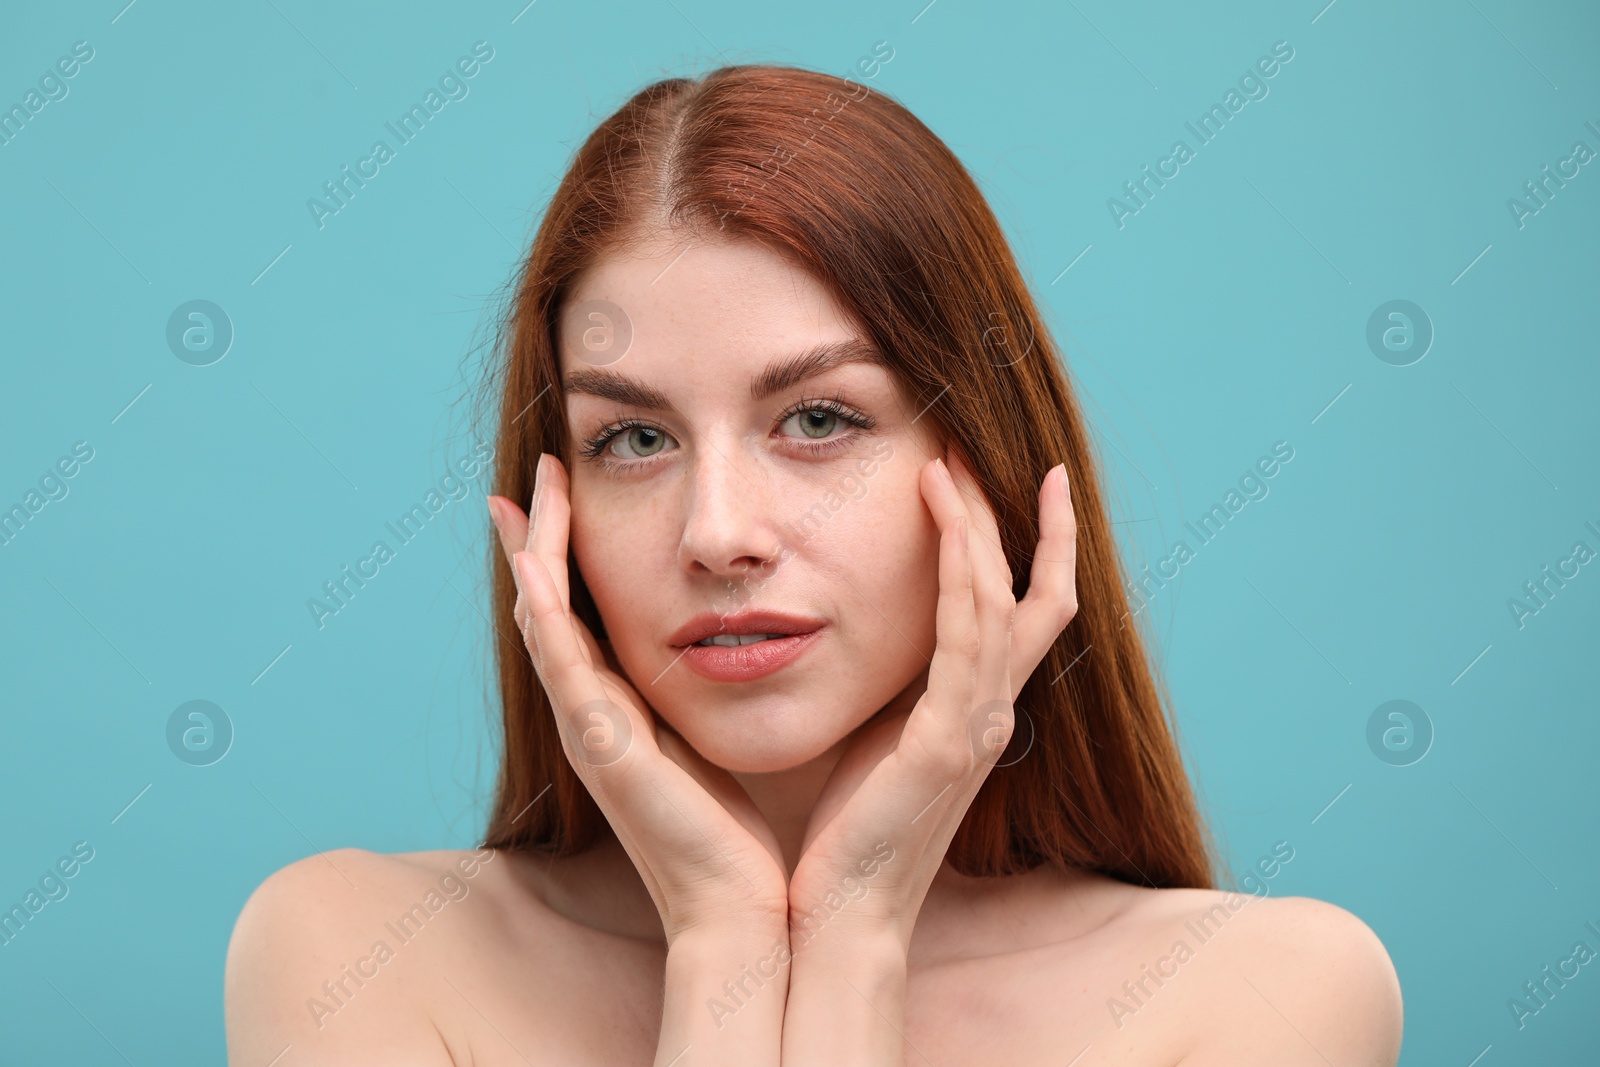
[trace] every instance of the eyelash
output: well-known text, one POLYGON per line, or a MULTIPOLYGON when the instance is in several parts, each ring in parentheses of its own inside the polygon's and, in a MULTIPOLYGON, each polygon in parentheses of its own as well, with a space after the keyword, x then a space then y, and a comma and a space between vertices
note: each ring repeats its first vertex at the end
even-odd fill
MULTIPOLYGON (((609 469, 633 467, 652 462, 649 458, 629 460, 614 459, 604 454, 614 439, 634 428, 652 429, 660 433, 666 432, 644 421, 630 417, 625 417, 604 428, 597 434, 582 444, 580 451, 587 459, 596 460, 609 469)), ((876 425, 876 420, 870 416, 851 409, 838 395, 830 398, 810 398, 797 401, 777 417, 776 425, 780 427, 797 413, 820 410, 834 415, 844 422, 860 430, 869 431, 876 425)), ((813 444, 802 444, 800 448, 815 455, 827 454, 848 443, 854 435, 850 434, 813 444)))

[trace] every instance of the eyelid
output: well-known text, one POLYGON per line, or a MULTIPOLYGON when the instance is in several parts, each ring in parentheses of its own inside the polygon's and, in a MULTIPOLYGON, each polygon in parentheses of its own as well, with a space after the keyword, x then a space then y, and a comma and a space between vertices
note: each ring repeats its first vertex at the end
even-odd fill
MULTIPOLYGON (((587 458, 603 460, 604 454, 616 440, 634 428, 650 429, 676 441, 672 434, 661 427, 634 416, 620 416, 598 431, 586 441, 580 443, 579 452, 587 458)), ((620 461, 626 463, 642 461, 620 461)))
MULTIPOLYGON (((624 468, 641 467, 653 461, 653 457, 633 459, 618 459, 609 457, 610 446, 632 428, 651 429, 676 442, 676 437, 664 428, 636 416, 619 416, 578 447, 582 455, 609 468, 624 468)), ((812 410, 822 410, 834 414, 854 432, 870 431, 877 423, 876 419, 851 405, 838 395, 828 397, 813 395, 799 398, 776 416, 774 428, 779 429, 796 414, 812 410)), ((793 440, 810 440, 802 449, 817 453, 839 446, 853 437, 853 433, 821 439, 789 438, 793 440)))
POLYGON ((847 403, 840 395, 830 397, 812 396, 799 399, 783 411, 777 418, 777 425, 781 426, 796 414, 811 410, 823 410, 833 414, 857 429, 865 430, 873 428, 876 424, 876 420, 847 403))

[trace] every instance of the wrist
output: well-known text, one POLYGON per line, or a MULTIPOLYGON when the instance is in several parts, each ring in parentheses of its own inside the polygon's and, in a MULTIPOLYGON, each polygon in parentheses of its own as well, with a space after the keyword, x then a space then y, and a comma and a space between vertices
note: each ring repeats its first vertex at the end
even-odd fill
POLYGON ((835 929, 830 937, 819 936, 794 952, 783 1029, 783 1062, 797 1067, 901 1064, 903 1060, 907 957, 897 938, 889 930, 858 935, 835 929))
POLYGON ((710 1018, 719 1020, 725 1015, 739 1013, 752 1004, 764 1002, 771 1011, 780 1016, 790 974, 791 956, 787 940, 781 937, 684 939, 669 947, 667 959, 667 976, 679 975, 692 984, 698 1001, 702 1002, 710 1018))
POLYGON ((795 974, 843 975, 859 986, 864 982, 879 984, 904 980, 906 974, 907 950, 897 933, 890 929, 865 930, 838 928, 824 929, 809 937, 798 928, 790 931, 790 944, 795 974))
POLYGON ((789 931, 784 916, 752 915, 727 916, 716 921, 702 921, 667 929, 666 936, 669 954, 676 951, 684 955, 692 953, 718 953, 731 950, 747 950, 771 945, 774 941, 789 942, 789 931))
POLYGON ((819 964, 832 966, 836 961, 851 960, 860 965, 891 969, 902 968, 908 952, 910 931, 901 929, 899 923, 888 919, 835 912, 830 914, 822 907, 809 912, 794 912, 789 919, 788 938, 794 955, 798 959, 809 958, 819 964))
POLYGON ((781 927, 771 930, 698 928, 681 934, 668 947, 665 969, 666 994, 657 1063, 672 1062, 691 1046, 695 1048, 695 1063, 736 1067, 775 1065, 779 1062, 782 1024, 789 979, 789 947, 781 927))

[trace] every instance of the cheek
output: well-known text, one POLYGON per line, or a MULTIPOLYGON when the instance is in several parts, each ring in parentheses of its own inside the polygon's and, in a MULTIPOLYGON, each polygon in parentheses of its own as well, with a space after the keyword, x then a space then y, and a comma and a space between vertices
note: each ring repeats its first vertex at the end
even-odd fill
POLYGON ((650 574, 660 546, 647 544, 646 531, 653 528, 602 504, 595 505, 580 498, 574 500, 569 539, 574 561, 605 624, 608 637, 618 651, 639 639, 637 620, 651 618, 656 609, 649 601, 649 591, 663 588, 660 574, 650 574))
POLYGON ((858 638, 871 634, 871 654, 889 657, 892 661, 932 654, 938 586, 938 530, 914 484, 883 494, 848 510, 850 522, 839 530, 832 546, 838 573, 848 578, 838 592, 846 606, 845 622, 854 620, 858 638))

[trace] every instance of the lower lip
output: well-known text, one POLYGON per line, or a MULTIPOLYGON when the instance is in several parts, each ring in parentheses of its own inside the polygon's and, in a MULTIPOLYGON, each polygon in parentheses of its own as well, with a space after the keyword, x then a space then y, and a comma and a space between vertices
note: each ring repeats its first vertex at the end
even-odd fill
POLYGON ((740 646, 698 645, 687 646, 682 657, 693 671, 710 680, 725 682, 746 682, 771 674, 792 662, 815 642, 822 630, 802 634, 775 638, 740 646))

